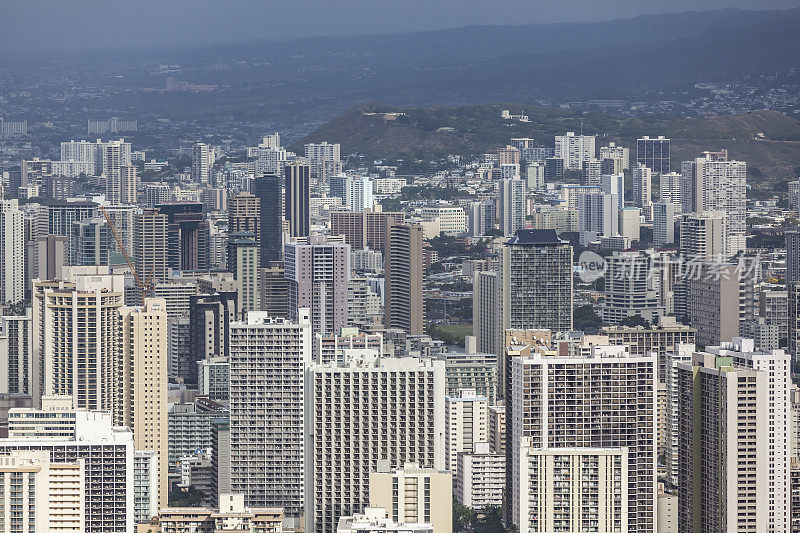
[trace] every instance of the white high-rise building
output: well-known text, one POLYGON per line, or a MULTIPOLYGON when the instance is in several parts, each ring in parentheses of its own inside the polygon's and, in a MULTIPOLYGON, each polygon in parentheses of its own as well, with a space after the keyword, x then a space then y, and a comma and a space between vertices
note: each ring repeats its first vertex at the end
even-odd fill
POLYGON ((305 145, 305 157, 309 160, 311 177, 319 177, 323 172, 323 167, 325 162, 341 162, 341 148, 339 143, 333 143, 323 142, 321 143, 310 143, 305 145))
POLYGON ((193 148, 192 157, 191 178, 193 182, 205 184, 212 184, 213 182, 211 174, 215 160, 215 154, 213 148, 204 143, 196 143, 193 148))
POLYGON ((580 200, 578 208, 578 226, 582 243, 590 242, 601 236, 609 237, 619 235, 619 203, 617 194, 607 194, 603 192, 591 192, 580 196, 580 200))
POLYGON ((0 200, 0 304, 16 303, 24 300, 25 280, 25 232, 24 213, 20 210, 17 199, 0 200))
POLYGON ((312 340, 310 315, 308 309, 301 309, 297 322, 269 317, 266 312, 249 312, 246 322, 232 323, 230 328, 230 463, 232 492, 244 494, 248 505, 256 507, 284 507, 287 517, 296 518, 302 516, 304 461, 303 420, 304 384, 303 371, 311 361, 312 340))
POLYGON ((258 175, 270 174, 273 175, 281 175, 285 164, 287 160, 287 153, 285 149, 279 146, 275 146, 273 142, 259 145, 258 150, 258 155, 256 165, 256 171, 258 175))
MULTIPOLYGON (((777 441, 772 410, 778 408, 770 391, 770 372, 740 365, 725 353, 696 352, 691 363, 678 363, 679 460, 678 483, 678 524, 702 524, 701 531, 735 531, 739 532, 790 531, 785 509, 790 498, 784 491, 790 475, 785 470, 788 443, 777 441), (778 464, 773 464, 770 458, 782 457, 778 464), (783 493, 784 500, 777 501, 777 493, 783 493), (779 469, 783 478, 774 476, 779 469)), ((773 413, 782 418, 786 413, 773 413)))
POLYGON ((459 453, 473 453, 476 442, 487 442, 488 414, 488 397, 478 395, 474 389, 461 389, 459 396, 451 396, 446 398, 445 420, 446 427, 445 442, 445 453, 446 467, 450 472, 455 473, 457 469, 459 453))
POLYGON ((577 135, 573 132, 568 132, 564 135, 560 136, 555 136, 555 157, 564 160, 564 170, 582 170, 584 161, 591 159, 595 157, 595 136, 577 135))
POLYGON ((458 463, 455 476, 455 497, 457 501, 466 506, 476 510, 481 510, 489 506, 502 507, 503 493, 505 485, 505 451, 489 452, 490 444, 486 442, 475 443, 474 451, 470 453, 459 453, 458 458, 458 463))
POLYGON ((680 455, 679 410, 679 391, 678 364, 683 363, 691 365, 693 354, 695 350, 695 345, 691 343, 676 343, 673 348, 667 350, 664 358, 665 364, 665 375, 663 381, 666 386, 667 399, 665 412, 666 420, 662 425, 667 429, 663 438, 666 442, 665 453, 665 461, 667 468, 667 477, 674 485, 678 485, 678 475, 680 455))
POLYGON ((606 259, 605 282, 605 297, 600 307, 600 314, 605 324, 616 325, 628 317, 639 316, 650 322, 654 322, 657 317, 665 314, 665 309, 661 303, 658 288, 655 284, 655 279, 651 274, 654 268, 652 257, 645 252, 633 251, 629 252, 615 251, 606 259))
POLYGON ((628 170, 630 167, 630 148, 619 146, 614 142, 610 142, 607 146, 600 147, 599 152, 601 160, 606 159, 619 160, 621 165, 621 170, 628 170))
POLYGON ((500 229, 504 236, 512 236, 520 229, 524 228, 525 218, 525 181, 518 179, 503 179, 498 183, 499 193, 498 195, 500 220, 500 229))
POLYGON ((656 247, 674 243, 675 239, 674 231, 675 215, 675 208, 674 204, 666 202, 653 203, 653 243, 656 247))
POLYGON ((618 203, 618 209, 624 208, 625 202, 624 174, 603 174, 601 178, 600 184, 604 193, 606 194, 615 195, 618 203))
POLYGON ((634 205, 641 208, 646 220, 652 220, 652 172, 650 168, 639 165, 632 172, 632 192, 634 205))
MULTIPOLYGON (((543 481, 532 468, 538 463, 525 463, 537 456, 541 460, 558 462, 569 471, 576 472, 574 464, 582 462, 580 455, 598 456, 605 453, 613 463, 614 475, 609 481, 619 481, 620 485, 610 484, 607 494, 627 482, 622 501, 613 508, 624 509, 624 496, 627 495, 627 513, 619 524, 617 514, 606 514, 601 531, 653 532, 655 528, 656 464, 656 355, 637 356, 629 354, 627 347, 594 345, 588 357, 531 355, 511 358, 511 391, 512 419, 508 421, 511 436, 507 439, 507 492, 514 522, 523 531, 553 531, 561 527, 530 529, 542 517, 544 509, 530 507, 536 503, 550 509, 545 501, 532 498, 539 490, 529 485, 533 478, 543 481), (615 462, 622 452, 623 465, 615 462)), ((583 475, 571 476, 564 489, 570 500, 585 496, 579 493, 583 475)), ((603 503, 587 501, 587 508, 596 508, 603 503)), ((564 530, 573 531, 581 529, 571 526, 564 530)), ((597 456, 592 462, 606 461, 597 456)))
POLYGON ((790 491, 789 484, 789 453, 790 439, 789 418, 791 405, 789 395, 792 386, 789 356, 782 349, 765 352, 756 352, 753 339, 734 338, 731 343, 724 343, 720 346, 706 347, 705 351, 719 358, 730 358, 735 366, 764 372, 767 376, 767 431, 765 436, 769 444, 767 448, 768 504, 767 522, 769 531, 790 531, 789 508, 790 491))
POLYGON ((720 261, 731 254, 727 247, 728 223, 728 216, 723 211, 706 211, 684 214, 680 226, 680 250, 685 258, 706 261, 720 261))
POLYGON ((690 161, 684 161, 682 165, 683 185, 683 212, 698 212, 708 210, 722 210, 728 217, 727 249, 730 255, 745 249, 746 221, 746 162, 729 160, 727 151, 718 152, 704 152, 702 156, 690 161))
POLYGON ((370 503, 369 486, 370 473, 375 471, 379 461, 387 463, 389 468, 396 469, 407 463, 415 463, 424 468, 445 469, 445 362, 412 358, 378 358, 374 350, 356 350, 347 352, 344 366, 333 362, 313 366, 306 372, 305 421, 306 448, 305 453, 305 527, 307 533, 330 533, 335 531, 339 518, 363 510, 370 503))
POLYGON ((659 181, 660 201, 672 203, 675 207, 676 214, 683 213, 682 202, 683 198, 682 189, 682 175, 679 173, 666 173, 659 176, 659 181))
MULTIPOLYGON (((84 480, 82 498, 85 511, 81 532, 92 533, 128 533, 134 531, 135 511, 134 498, 139 482, 151 482, 153 477, 137 481, 134 477, 134 441, 130 428, 113 426, 110 412, 69 409, 73 401, 67 397, 66 402, 57 402, 52 406, 44 405, 44 410, 24 409, 18 412, 22 420, 28 422, 29 429, 24 436, 13 436, 0 440, 0 457, 19 451, 48 451, 51 465, 76 464, 83 462, 84 480)), ((68 523, 73 522, 74 508, 64 499, 64 514, 69 516, 68 523)), ((74 486, 74 471, 63 485, 65 490, 74 486)), ((148 488, 151 495, 158 492, 157 486, 153 485, 148 488)), ((8 416, 12 417, 17 410, 12 409, 8 416)), ((46 529, 43 531, 60 531, 57 529, 46 529)), ((74 494, 68 497, 74 501, 74 494)))
POLYGON ((373 182, 369 177, 363 176, 346 178, 345 183, 345 204, 347 208, 354 212, 363 211, 368 211, 372 210, 374 201, 373 196, 373 182))

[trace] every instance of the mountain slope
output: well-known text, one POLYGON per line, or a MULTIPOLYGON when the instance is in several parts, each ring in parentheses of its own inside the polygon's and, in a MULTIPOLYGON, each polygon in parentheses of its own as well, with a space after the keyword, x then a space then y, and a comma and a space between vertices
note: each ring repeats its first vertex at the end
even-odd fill
POLYGON ((614 141, 634 148, 636 138, 645 135, 665 135, 672 139, 673 164, 696 156, 703 150, 727 148, 733 157, 747 161, 754 175, 770 181, 780 181, 796 176, 795 169, 800 163, 800 121, 775 111, 764 111, 752 114, 696 119, 691 118, 649 117, 631 119, 597 113, 583 113, 567 110, 511 104, 495 104, 457 107, 405 108, 372 104, 351 109, 295 144, 292 148, 301 152, 303 143, 328 141, 342 143, 342 153, 359 153, 391 161, 398 159, 433 160, 449 154, 472 155, 492 151, 506 144, 513 137, 532 137, 539 143, 552 146, 556 134, 583 129, 583 133, 600 135, 599 144, 614 141), (503 120, 500 115, 503 109, 526 113, 532 122, 526 123, 503 120), (395 120, 376 113, 400 113, 395 120))

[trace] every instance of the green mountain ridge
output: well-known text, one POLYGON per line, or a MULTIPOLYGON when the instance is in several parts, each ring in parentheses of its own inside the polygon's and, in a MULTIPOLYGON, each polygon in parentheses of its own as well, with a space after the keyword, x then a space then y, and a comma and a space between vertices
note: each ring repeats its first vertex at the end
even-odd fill
POLYGON ((513 137, 534 137, 536 144, 552 146, 556 135, 572 131, 598 135, 598 147, 612 141, 631 148, 631 155, 635 158, 635 141, 638 137, 663 135, 672 139, 672 168, 679 168, 680 161, 695 157, 705 150, 728 149, 731 158, 747 161, 754 184, 763 181, 774 183, 796 178, 800 159, 800 121, 779 112, 766 110, 744 115, 730 115, 702 118, 687 118, 656 116, 629 118, 598 113, 511 104, 490 104, 456 107, 408 108, 374 104, 352 108, 293 145, 295 151, 302 151, 304 143, 328 141, 342 143, 342 153, 359 153, 371 158, 392 162, 398 160, 430 161, 452 154, 467 156, 490 152, 505 145, 513 137), (506 108, 513 114, 524 113, 529 117, 530 123, 501 119, 501 113, 506 108))

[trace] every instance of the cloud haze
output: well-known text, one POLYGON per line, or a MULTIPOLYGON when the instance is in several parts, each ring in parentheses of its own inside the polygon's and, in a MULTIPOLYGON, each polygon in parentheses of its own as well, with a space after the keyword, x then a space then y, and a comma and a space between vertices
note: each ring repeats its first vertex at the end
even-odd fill
POLYGON ((0 10, 0 51, 33 51, 95 48, 209 44, 234 41, 284 39, 311 36, 369 34, 435 29, 476 24, 519 24, 543 22, 593 21, 632 17, 639 14, 718 9, 732 7, 747 9, 787 9, 798 5, 797 0, 436 0, 293 0, 277 2, 270 0, 1 0, 4 5, 0 10))

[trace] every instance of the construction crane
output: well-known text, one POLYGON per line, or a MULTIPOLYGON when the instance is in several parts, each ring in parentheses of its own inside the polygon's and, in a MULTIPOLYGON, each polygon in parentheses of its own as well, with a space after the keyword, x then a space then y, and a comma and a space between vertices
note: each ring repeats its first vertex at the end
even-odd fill
POLYGON ((110 228, 114 237, 118 247, 127 263, 133 275, 136 285, 142 292, 143 297, 151 293, 154 288, 152 281, 153 270, 152 268, 147 278, 143 279, 140 277, 127 252, 120 236, 110 216, 101 204, 97 206, 104 216, 106 221, 110 228))

